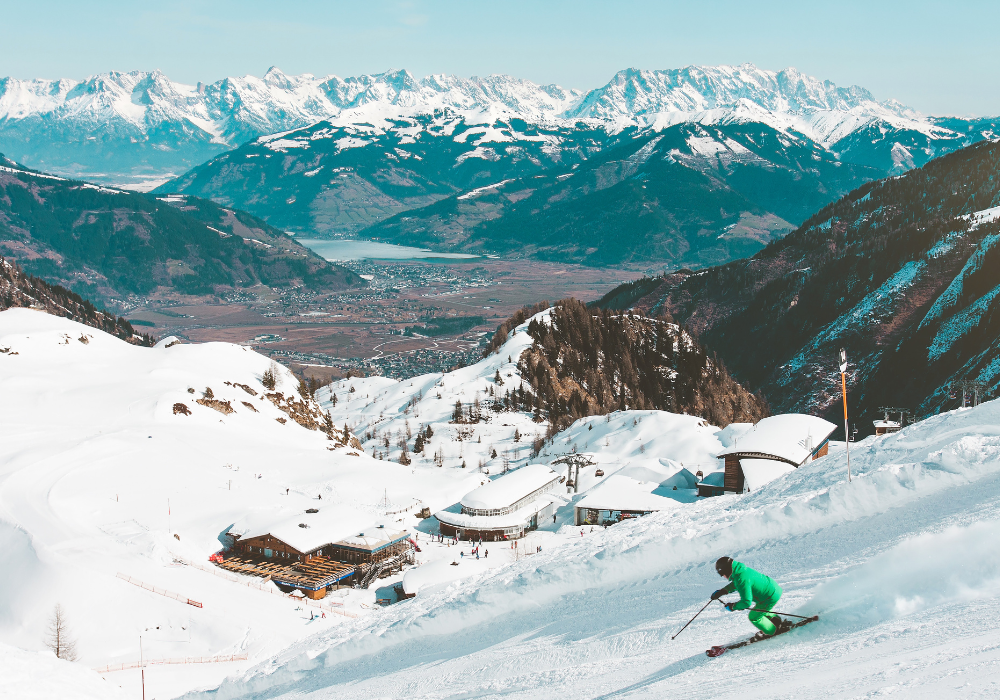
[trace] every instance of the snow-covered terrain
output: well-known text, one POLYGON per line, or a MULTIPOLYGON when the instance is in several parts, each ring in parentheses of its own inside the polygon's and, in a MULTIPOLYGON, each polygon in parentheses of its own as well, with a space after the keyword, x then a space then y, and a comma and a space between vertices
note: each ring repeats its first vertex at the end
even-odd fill
MULTIPOLYGON (((147 685, 161 698, 219 680, 228 673, 271 654, 323 626, 340 624, 348 618, 336 611, 365 615, 374 604, 376 589, 353 591, 331 601, 324 619, 310 620, 310 612, 322 613, 278 594, 272 583, 261 590, 213 573, 207 557, 222 548, 222 535, 247 516, 278 521, 311 507, 351 510, 359 528, 386 520, 411 528, 416 521, 411 513, 385 514, 419 501, 435 509, 449 505, 479 483, 476 476, 453 469, 416 471, 394 462, 373 460, 301 426, 264 396, 261 378, 270 361, 245 347, 222 343, 183 346, 167 339, 154 348, 138 348, 87 326, 29 309, 0 312, 0 539, 4 543, 0 555, 0 642, 31 650, 42 650, 46 626, 55 604, 62 603, 83 665, 93 668, 138 662, 141 652, 147 660, 244 654, 250 661, 195 665, 155 665, 146 669, 147 685), (200 609, 127 583, 119 574, 201 603, 200 609), (214 399, 202 398, 209 387, 214 399)), ((106 673, 109 685, 135 689, 138 670, 106 673)), ((281 369, 275 391, 297 398, 297 381, 281 369)))
POLYGON ((996 538, 1000 501, 1000 402, 937 416, 890 436, 870 438, 852 448, 853 481, 848 482, 842 451, 802 467, 752 495, 716 497, 597 531, 507 566, 493 575, 459 581, 441 592, 424 594, 367 618, 321 633, 241 677, 228 680, 211 698, 506 697, 801 697, 994 697, 998 694, 1000 547, 996 538), (706 648, 748 636, 754 631, 743 615, 712 606, 675 640, 671 638, 722 583, 711 563, 728 554, 776 578, 785 590, 777 610, 820 617, 820 621, 784 637, 708 660, 706 648))
MULTIPOLYGON (((520 385, 515 359, 531 343, 522 324, 496 353, 469 368, 402 381, 361 377, 337 383, 317 396, 339 427, 345 424, 361 438, 365 454, 297 424, 262 394, 268 359, 231 344, 131 346, 91 328, 29 309, 0 312, 0 562, 5 573, 0 587, 0 690, 17 697, 110 698, 139 695, 139 669, 107 670, 107 665, 137 663, 141 638, 148 697, 397 697, 706 697, 873 697, 895 692, 910 697, 992 697, 998 693, 1000 548, 996 538, 1000 496, 1000 401, 933 417, 896 433, 852 445, 850 483, 842 450, 807 464, 746 495, 697 499, 678 474, 719 469, 715 456, 747 432, 745 424, 720 430, 695 417, 646 410, 582 418, 530 457, 534 437, 547 431, 528 414, 494 410, 491 399, 520 385), (215 575, 205 559, 221 548, 221 536, 243 518, 285 520, 309 507, 336 508, 411 529, 421 549, 416 567, 370 588, 330 594, 319 609, 276 593, 271 585, 215 575), (487 559, 472 559, 470 545, 434 541, 435 521, 414 518, 416 503, 438 511, 502 471, 537 461, 565 471, 567 455, 589 458, 575 488, 559 487, 556 522, 543 524, 514 549, 496 542, 487 559), (784 589, 779 611, 822 616, 819 622, 778 639, 708 660, 703 650, 753 633, 744 615, 711 606, 675 641, 673 636, 722 583, 710 564, 725 553, 775 577, 784 589), (680 486, 663 490, 673 506, 605 529, 573 526, 573 505, 611 478, 680 486), (81 661, 71 666, 42 651, 46 623, 57 601, 65 610, 81 661), (417 597, 380 609, 373 601, 399 580, 417 597), (131 584, 118 574, 202 603, 201 609, 131 584), (240 657, 228 662, 166 665, 163 660, 226 655, 240 657), (413 452, 416 436, 432 430, 421 455, 413 452), (400 465, 403 440, 412 463, 400 465)), ((277 391, 297 397, 294 378, 279 368, 277 391)))

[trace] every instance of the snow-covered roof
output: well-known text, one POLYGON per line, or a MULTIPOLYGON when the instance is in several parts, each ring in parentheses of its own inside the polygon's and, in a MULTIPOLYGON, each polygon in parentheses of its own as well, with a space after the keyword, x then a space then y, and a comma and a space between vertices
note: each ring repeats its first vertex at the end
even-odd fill
POLYGON ((661 485, 656 482, 642 482, 629 477, 615 474, 609 477, 600 485, 591 490, 587 495, 576 504, 575 508, 584 509, 622 511, 657 511, 677 506, 678 501, 651 493, 661 485))
POLYGON ((893 428, 898 429, 901 427, 899 422, 895 421, 883 420, 875 420, 873 422, 875 429, 882 428, 886 429, 893 428))
POLYGON ((819 417, 802 414, 783 414, 763 419, 736 441, 734 445, 721 453, 720 457, 732 454, 739 455, 768 456, 797 466, 802 464, 832 433, 836 428, 834 424, 819 417))
POLYGON ((704 475, 700 483, 715 487, 724 487, 725 473, 724 471, 714 471, 716 472, 711 472, 704 475))
POLYGON ((555 496, 543 495, 514 512, 505 514, 488 516, 478 516, 462 513, 458 504, 435 513, 435 518, 441 522, 452 526, 464 529, 490 530, 517 527, 523 525, 529 521, 533 515, 557 500, 555 496))
POLYGON ((781 461, 764 459, 742 458, 740 461, 747 487, 752 492, 771 481, 783 475, 792 471, 797 468, 785 462, 781 461))
POLYGON ((731 448, 740 438, 753 429, 753 423, 731 423, 717 433, 717 437, 722 444, 724 448, 731 448))
POLYGON ((410 536, 408 531, 387 527, 383 525, 377 525, 365 529, 354 535, 337 540, 336 544, 374 550, 393 542, 397 542, 410 536))
POLYGON ((510 506, 535 491, 553 483, 559 479, 559 475, 546 465, 536 464, 526 466, 495 479, 463 496, 460 504, 467 508, 479 510, 504 508, 510 506))
POLYGON ((395 539, 400 530, 381 523, 371 523, 372 514, 360 512, 350 508, 318 505, 318 513, 301 512, 291 515, 284 514, 277 516, 272 512, 253 513, 242 519, 229 529, 228 534, 237 535, 244 540, 269 534, 301 552, 308 553, 324 546, 341 542, 351 546, 370 548, 381 541, 395 539), (359 522, 369 524, 359 528, 359 522))

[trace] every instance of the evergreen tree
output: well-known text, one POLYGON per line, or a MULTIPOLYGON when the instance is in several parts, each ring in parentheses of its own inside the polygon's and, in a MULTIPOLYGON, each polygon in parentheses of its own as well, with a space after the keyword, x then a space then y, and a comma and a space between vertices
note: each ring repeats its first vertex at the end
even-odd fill
POLYGON ((261 380, 263 386, 269 390, 274 390, 276 385, 276 379, 273 362, 272 364, 264 373, 261 380))

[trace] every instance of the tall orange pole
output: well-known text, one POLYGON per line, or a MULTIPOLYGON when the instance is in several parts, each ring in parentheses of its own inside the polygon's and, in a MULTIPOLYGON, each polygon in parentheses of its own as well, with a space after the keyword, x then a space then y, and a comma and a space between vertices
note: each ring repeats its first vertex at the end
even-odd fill
POLYGON ((841 362, 840 366, 842 382, 842 390, 844 414, 845 432, 845 448, 847 455, 847 467, 849 482, 851 482, 851 475, 849 445, 850 437, 849 433, 847 401, 846 378, 847 361, 845 348, 840 350, 840 358, 841 362))

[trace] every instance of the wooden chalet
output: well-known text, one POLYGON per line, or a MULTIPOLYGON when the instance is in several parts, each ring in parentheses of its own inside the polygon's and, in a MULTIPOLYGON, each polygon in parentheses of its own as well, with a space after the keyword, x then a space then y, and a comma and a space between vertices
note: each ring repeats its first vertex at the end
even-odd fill
MULTIPOLYGON (((643 482, 630 477, 616 474, 609 477, 574 505, 574 525, 607 525, 675 507, 677 502, 657 492, 663 488, 661 484, 654 482, 643 482)), ((682 468, 676 477, 681 477, 686 488, 692 486, 695 481, 694 475, 682 468)))
MULTIPOLYGON (((750 490, 810 461, 817 459, 828 454, 830 437, 836 428, 834 424, 821 418, 802 414, 784 414, 765 418, 738 439, 733 446, 718 456, 725 464, 722 492, 741 493, 750 490)), ((718 489, 713 483, 711 488, 704 488, 705 495, 717 495, 718 489)))
POLYGON ((216 563, 221 567, 235 572, 265 577, 286 591, 297 589, 312 599, 322 599, 329 590, 345 584, 366 587, 377 575, 385 575, 386 571, 401 569, 404 563, 413 563, 412 547, 409 532, 375 525, 359 534, 346 534, 345 529, 353 526, 331 507, 331 516, 323 517, 312 514, 295 516, 269 525, 242 524, 231 528, 227 535, 231 538, 232 548, 216 563))
POLYGON ((884 420, 877 420, 873 421, 876 436, 879 436, 898 432, 902 427, 900 423, 895 421, 891 421, 887 418, 884 420))

